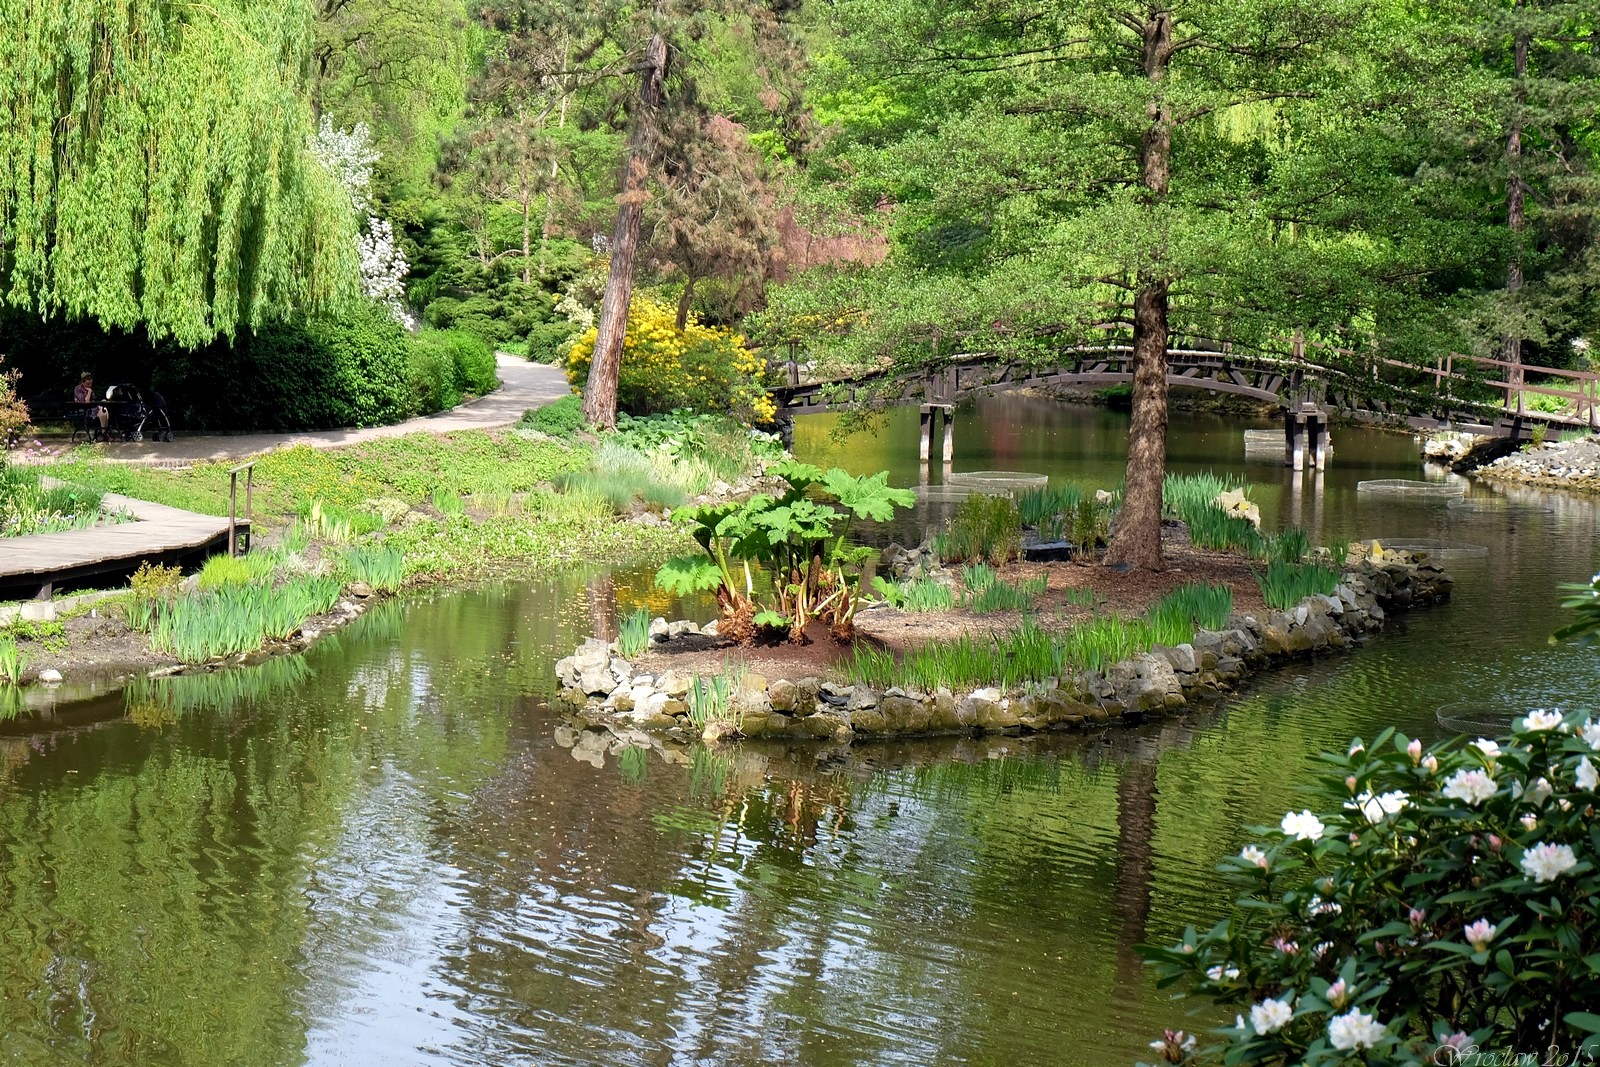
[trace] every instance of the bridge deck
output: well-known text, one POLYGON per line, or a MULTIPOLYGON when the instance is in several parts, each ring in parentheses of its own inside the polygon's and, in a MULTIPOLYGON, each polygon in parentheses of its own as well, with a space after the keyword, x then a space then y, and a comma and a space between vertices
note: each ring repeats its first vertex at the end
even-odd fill
MULTIPOLYGON (((145 561, 164 564, 227 549, 229 520, 112 494, 105 494, 103 508, 131 513, 133 521, 78 530, 0 539, 0 595, 46 595, 57 585, 98 577, 125 574, 145 561)), ((242 520, 235 525, 241 537, 248 535, 248 524, 242 520)))

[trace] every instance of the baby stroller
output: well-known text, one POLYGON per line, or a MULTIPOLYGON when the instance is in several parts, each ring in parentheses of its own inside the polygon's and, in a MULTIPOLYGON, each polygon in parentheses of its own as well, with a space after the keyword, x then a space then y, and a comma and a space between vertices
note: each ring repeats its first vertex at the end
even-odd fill
POLYGON ((149 403, 139 388, 130 382, 109 387, 105 396, 111 412, 111 420, 117 431, 126 441, 141 441, 147 428, 155 440, 173 441, 172 430, 163 398, 152 389, 149 403))

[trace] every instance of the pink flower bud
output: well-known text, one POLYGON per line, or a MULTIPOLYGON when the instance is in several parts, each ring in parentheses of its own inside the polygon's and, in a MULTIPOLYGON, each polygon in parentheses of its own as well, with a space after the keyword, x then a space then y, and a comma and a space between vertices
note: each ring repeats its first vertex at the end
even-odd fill
POLYGON ((1412 739, 1407 746, 1407 751, 1414 765, 1416 765, 1420 762, 1422 750, 1420 739, 1412 739))

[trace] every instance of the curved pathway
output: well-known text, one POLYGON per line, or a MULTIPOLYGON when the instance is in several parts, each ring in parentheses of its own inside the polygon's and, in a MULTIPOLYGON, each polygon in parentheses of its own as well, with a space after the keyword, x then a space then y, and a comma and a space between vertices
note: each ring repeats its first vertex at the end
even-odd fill
POLYGON ((519 357, 497 354, 497 365, 502 387, 494 393, 432 415, 414 418, 397 424, 367 428, 286 433, 254 433, 234 435, 186 435, 179 429, 175 442, 113 442, 103 446, 106 460, 149 465, 185 464, 232 459, 246 459, 275 449, 303 444, 316 448, 331 448, 376 439, 421 432, 437 433, 503 427, 517 422, 526 410, 543 406, 572 392, 563 372, 555 367, 533 363, 519 357))

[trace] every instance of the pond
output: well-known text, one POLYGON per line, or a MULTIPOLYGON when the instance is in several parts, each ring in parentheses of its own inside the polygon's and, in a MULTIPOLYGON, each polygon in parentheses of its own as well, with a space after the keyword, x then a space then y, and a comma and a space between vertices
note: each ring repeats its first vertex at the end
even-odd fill
MULTIPOLYGON (((1301 800, 1314 754, 1392 723, 1430 737, 1532 705, 1585 702, 1600 686, 1600 656, 1549 647, 1557 582, 1584 579, 1600 565, 1596 503, 1522 491, 1509 498, 1474 485, 1467 498, 1493 510, 1357 493, 1359 480, 1425 477, 1410 437, 1343 429, 1321 487, 1269 463, 1245 463, 1241 422, 1175 414, 1171 444, 1176 469, 1236 470, 1255 483, 1269 526, 1296 515, 1320 538, 1428 539, 1489 550, 1450 561, 1458 581, 1453 604, 1401 617, 1364 649, 1261 678, 1240 699, 1176 721, 1088 734, 799 750, 741 745, 732 754, 605 752, 577 743, 550 708, 554 661, 593 628, 591 609, 650 600, 648 575, 625 574, 437 592, 381 608, 299 657, 244 671, 160 681, 57 708, 51 729, 13 724, 0 732, 0 1061, 110 1064, 1130 1064, 1162 1026, 1189 1023, 1147 977, 1132 946, 1215 920, 1224 905, 1212 867, 1301 800)), ((956 470, 1029 470, 1107 487, 1120 479, 1125 415, 1016 397, 969 404, 958 414, 956 470)), ((798 427, 805 457, 917 481, 915 411, 841 445, 822 416, 798 427)))

